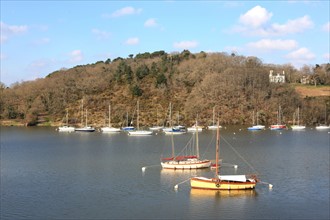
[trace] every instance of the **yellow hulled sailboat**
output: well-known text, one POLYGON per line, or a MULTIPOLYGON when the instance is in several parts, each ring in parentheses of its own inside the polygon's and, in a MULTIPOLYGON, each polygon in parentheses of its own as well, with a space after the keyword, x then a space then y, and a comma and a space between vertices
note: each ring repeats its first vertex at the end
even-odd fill
POLYGON ((211 178, 201 177, 194 177, 190 179, 191 188, 195 189, 218 190, 237 190, 254 189, 258 181, 255 175, 248 176, 246 175, 220 175, 219 172, 219 165, 218 167, 219 155, 220 134, 219 129, 219 120, 218 122, 217 134, 216 147, 216 166, 215 177, 211 178))

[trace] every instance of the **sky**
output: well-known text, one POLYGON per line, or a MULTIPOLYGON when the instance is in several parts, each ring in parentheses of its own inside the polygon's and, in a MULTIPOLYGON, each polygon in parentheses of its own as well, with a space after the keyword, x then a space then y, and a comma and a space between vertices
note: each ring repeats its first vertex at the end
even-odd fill
POLYGON ((44 77, 53 72, 65 68, 105 61, 109 58, 112 60, 118 57, 128 58, 130 54, 135 55, 139 53, 152 52, 163 50, 168 53, 181 52, 186 49, 193 53, 206 52, 221 52, 234 53, 245 56, 257 56, 263 63, 280 64, 290 64, 298 69, 305 65, 313 66, 330 62, 330 4, 328 0, 320 1, 184 1, 86 1, 55 1, 1 0, 1 56, 1 66, 0 81, 9 87, 13 83, 33 80, 44 77))

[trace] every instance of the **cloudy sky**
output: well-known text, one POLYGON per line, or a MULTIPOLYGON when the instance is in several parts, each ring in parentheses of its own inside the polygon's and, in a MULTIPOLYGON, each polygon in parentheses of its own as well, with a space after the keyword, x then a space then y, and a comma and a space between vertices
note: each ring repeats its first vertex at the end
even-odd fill
POLYGON ((32 80, 43 77, 56 70, 102 61, 119 57, 127 58, 131 54, 135 54, 163 50, 168 53, 175 52, 180 52, 185 49, 195 53, 202 51, 209 52, 233 52, 246 56, 258 56, 264 63, 285 64, 291 64, 299 69, 302 65, 312 65, 330 62, 329 57, 330 26, 329 22, 330 8, 329 1, 193 1, 27 1, 1 0, 1 81, 7 85, 17 82, 32 80))

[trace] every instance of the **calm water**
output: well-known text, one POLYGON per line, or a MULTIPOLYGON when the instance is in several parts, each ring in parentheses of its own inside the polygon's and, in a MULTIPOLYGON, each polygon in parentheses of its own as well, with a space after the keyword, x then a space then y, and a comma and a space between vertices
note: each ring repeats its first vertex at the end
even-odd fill
MULTIPOLYGON (((240 174, 258 172, 261 180, 273 184, 272 191, 265 185, 258 184, 255 191, 226 191, 222 192, 191 190, 188 182, 183 182, 193 175, 213 176, 212 170, 189 171, 165 171, 159 165, 161 156, 169 156, 171 145, 170 137, 160 134, 147 137, 132 137, 125 134, 79 133, 58 133, 52 128, 29 128, 1 127, 1 219, 152 219, 160 218, 171 219, 177 218, 186 219, 329 219, 329 133, 308 128, 304 131, 248 131, 235 126, 220 130, 222 135, 220 155, 226 165, 221 168, 223 174, 240 174), (233 152, 232 147, 239 152, 243 159, 233 152), (233 169, 230 164, 238 164, 238 170, 233 169), (181 182, 178 189, 174 191, 174 186, 181 182), (149 165, 143 173, 141 168, 149 165), (252 166, 246 165, 243 158, 252 166)), ((200 150, 205 158, 214 159, 214 131, 203 131, 200 135, 200 150)), ((191 133, 173 137, 178 153, 191 137, 191 133)))

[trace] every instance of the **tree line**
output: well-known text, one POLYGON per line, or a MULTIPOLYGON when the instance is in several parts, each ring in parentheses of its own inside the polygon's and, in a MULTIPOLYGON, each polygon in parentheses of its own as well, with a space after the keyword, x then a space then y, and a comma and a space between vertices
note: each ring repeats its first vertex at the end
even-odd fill
POLYGON ((212 119, 212 110, 214 106, 222 124, 252 124, 252 111, 259 111, 259 122, 265 124, 271 124, 276 122, 276 111, 280 105, 284 115, 284 122, 291 122, 296 109, 300 106, 301 112, 300 120, 309 125, 320 123, 329 122, 330 97, 302 97, 295 89, 295 85, 299 84, 304 76, 310 77, 311 86, 330 86, 330 64, 315 65, 315 67, 305 66, 299 70, 290 65, 284 65, 264 64, 258 57, 248 57, 235 54, 202 52, 194 54, 187 50, 169 54, 163 51, 133 55, 131 54, 126 58, 119 57, 113 60, 109 59, 91 64, 81 65, 68 69, 62 69, 54 72, 45 77, 31 81, 16 83, 8 87, 1 83, 0 112, 1 121, 8 120, 21 122, 32 125, 37 124, 40 116, 50 125, 57 125, 62 122, 67 110, 69 111, 70 123, 76 124, 81 123, 81 100, 84 100, 85 106, 89 113, 90 123, 96 126, 101 126, 106 122, 108 105, 112 106, 112 122, 120 126, 126 124, 128 115, 130 120, 134 120, 136 100, 140 99, 140 124, 147 126, 168 121, 168 106, 171 101, 173 105, 173 120, 188 124, 193 124, 197 117, 200 124, 209 125, 212 119), (270 69, 275 73, 285 71, 286 77, 286 84, 270 83, 269 78, 270 69))

